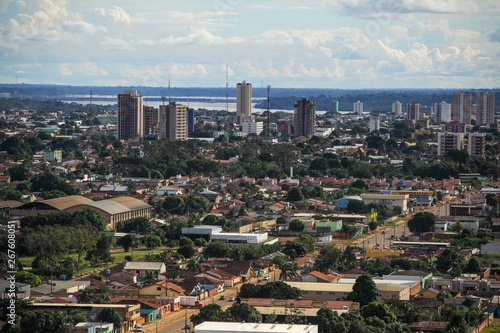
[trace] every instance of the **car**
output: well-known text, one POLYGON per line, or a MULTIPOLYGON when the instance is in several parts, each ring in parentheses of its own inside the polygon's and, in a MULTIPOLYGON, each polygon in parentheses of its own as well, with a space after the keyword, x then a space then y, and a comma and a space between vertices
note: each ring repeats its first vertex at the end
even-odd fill
POLYGON ((229 297, 229 301, 232 302, 236 301, 235 300, 235 298, 236 297, 233 296, 229 297))
POLYGON ((225 296, 223 295, 221 296, 220 296, 219 300, 225 300, 225 296))
POLYGON ((263 279, 266 281, 270 280, 271 278, 268 274, 266 277, 265 275, 263 279))
POLYGON ((136 327, 135 333, 136 332, 143 332, 142 326, 141 324, 137 324, 136 327))

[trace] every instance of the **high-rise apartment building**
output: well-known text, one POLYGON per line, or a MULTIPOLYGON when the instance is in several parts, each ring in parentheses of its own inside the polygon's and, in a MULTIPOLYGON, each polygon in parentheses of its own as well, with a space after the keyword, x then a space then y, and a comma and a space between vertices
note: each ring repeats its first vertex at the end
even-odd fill
POLYGON ((420 104, 418 103, 408 103, 407 106, 407 114, 406 116, 408 120, 418 120, 420 117, 420 104))
POLYGON ((335 113, 339 112, 339 101, 337 100, 333 100, 332 103, 332 111, 335 113))
POLYGON ((375 131, 379 131, 380 129, 380 117, 379 113, 370 113, 370 133, 374 132, 375 131))
POLYGON ((360 102, 358 99, 358 101, 353 103, 353 112, 358 115, 362 115, 363 111, 363 102, 360 102))
POLYGON ((145 135, 158 135, 159 133, 159 112, 158 108, 151 106, 143 106, 144 112, 144 127, 145 135))
POLYGON ((461 92, 463 93, 457 93, 453 95, 452 114, 452 121, 456 121, 467 124, 467 125, 471 124, 472 104, 472 93, 467 93, 461 92))
POLYGON ((402 113, 402 103, 400 101, 396 100, 396 101, 392 103, 392 111, 393 115, 398 116, 400 116, 402 113))
POLYGON ((144 136, 143 103, 143 97, 138 94, 136 90, 125 90, 122 94, 118 94, 117 103, 117 124, 118 140, 126 140, 144 136))
POLYGON ((236 109, 237 123, 240 124, 243 118, 250 118, 252 111, 252 85, 244 80, 242 83, 238 83, 236 87, 236 109))
POLYGON ((160 116, 160 126, 159 137, 160 139, 179 140, 186 139, 188 136, 187 121, 187 110, 186 106, 181 104, 177 104, 174 102, 170 102, 166 105, 161 105, 159 110, 160 116))
POLYGON ((294 136, 305 136, 314 135, 315 129, 315 120, 316 106, 316 102, 305 98, 294 101, 294 126, 293 130, 294 136))
POLYGON ((442 102, 434 104, 434 107, 435 121, 440 122, 447 122, 445 123, 451 122, 451 114, 452 108, 451 104, 444 101, 442 101, 442 102))
POLYGON ((482 92, 484 93, 478 93, 476 97, 476 124, 480 125, 489 124, 494 124, 495 108, 495 93, 482 92))
POLYGON ((469 156, 473 158, 481 158, 485 156, 485 150, 486 140, 485 133, 469 133, 468 136, 468 141, 467 148, 469 156))
POLYGON ((437 156, 443 156, 451 150, 463 150, 464 146, 464 133, 438 133, 438 137, 437 156))
POLYGON ((187 120, 188 136, 191 136, 195 129, 195 112, 193 108, 188 108, 187 111, 187 120))
POLYGON ((260 135, 263 130, 264 130, 264 126, 262 121, 257 121, 253 118, 246 118, 242 120, 242 132, 248 134, 253 134, 260 135))

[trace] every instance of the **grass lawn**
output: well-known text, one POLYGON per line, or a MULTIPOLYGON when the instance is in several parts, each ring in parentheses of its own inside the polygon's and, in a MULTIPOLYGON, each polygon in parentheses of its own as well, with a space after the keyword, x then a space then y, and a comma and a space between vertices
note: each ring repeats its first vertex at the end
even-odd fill
POLYGON ((496 319, 495 320, 491 322, 491 325, 483 330, 482 333, 496 333, 500 332, 500 320, 496 319))
MULTIPOLYGON (((124 252, 111 252, 111 257, 114 257, 114 262, 109 265, 116 265, 125 262, 125 256, 132 256, 134 261, 144 257, 149 253, 158 253, 162 252, 167 248, 158 248, 153 250, 141 249, 135 249, 134 251, 124 252)), ((23 257, 18 259, 22 264, 24 268, 31 267, 32 262, 36 257, 23 257)), ((83 270, 83 273, 85 273, 93 271, 101 267, 88 267, 83 270)), ((76 260, 77 256, 75 255, 70 255, 76 260)))

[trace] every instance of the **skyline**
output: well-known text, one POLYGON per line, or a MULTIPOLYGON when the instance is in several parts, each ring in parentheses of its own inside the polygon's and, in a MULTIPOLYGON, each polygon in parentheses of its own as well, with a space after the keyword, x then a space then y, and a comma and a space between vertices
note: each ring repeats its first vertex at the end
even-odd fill
POLYGON ((191 1, 187 4, 168 1, 160 5, 150 0, 138 2, 112 0, 108 1, 42 0, 30 1, 0 0, 0 83, 19 83, 112 86, 124 85, 167 86, 169 79, 173 87, 225 87, 227 64, 229 87, 245 80, 255 87, 269 85, 286 88, 323 88, 346 89, 383 88, 499 88, 500 73, 500 3, 490 0, 477 3, 471 0, 412 0, 382 1, 356 0, 321 1, 313 5, 294 0, 256 1, 249 3, 239 0, 191 1))

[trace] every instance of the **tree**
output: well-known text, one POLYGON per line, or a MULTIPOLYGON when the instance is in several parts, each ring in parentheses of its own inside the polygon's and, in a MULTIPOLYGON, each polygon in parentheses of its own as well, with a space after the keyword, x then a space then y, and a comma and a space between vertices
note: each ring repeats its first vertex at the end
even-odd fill
POLYGON ((287 299, 297 299, 302 296, 302 291, 296 287, 292 287, 284 282, 279 281, 275 282, 269 282, 265 284, 257 285, 246 283, 241 286, 239 296, 242 298, 264 298, 287 299))
POLYGON ((184 256, 184 258, 189 258, 194 256, 195 254, 195 250, 192 245, 187 244, 182 246, 177 250, 177 254, 178 253, 184 256))
POLYGON ((412 218, 408 222, 408 226, 411 232, 416 232, 421 233, 434 231, 435 229, 436 216, 432 213, 428 212, 419 212, 414 214, 412 218))
POLYGON ((195 238, 194 245, 200 247, 205 247, 207 245, 207 241, 203 238, 197 238, 196 240, 195 238))
POLYGON ((361 308, 361 314, 365 319, 371 317, 376 317, 382 320, 387 324, 392 323, 397 321, 396 316, 391 312, 386 304, 375 302, 371 302, 361 308))
POLYGON ((368 190, 370 189, 370 185, 366 180, 362 179, 356 179, 350 186, 350 187, 359 189, 364 190, 368 190))
POLYGON ((182 236, 179 241, 179 246, 183 246, 189 244, 187 245, 194 246, 194 242, 189 238, 188 237, 182 236))
POLYGON ((28 271, 21 271, 16 274, 16 281, 19 282, 29 284, 32 288, 41 285, 42 283, 41 277, 28 271))
POLYGON ((298 219, 293 219, 289 224, 289 229, 290 231, 301 232, 304 230, 305 226, 304 222, 298 219))
POLYGON ((361 307, 362 307, 372 302, 376 301, 380 294, 379 290, 378 290, 376 285, 373 280, 369 275, 362 275, 356 279, 355 285, 354 283, 353 287, 352 292, 348 294, 347 299, 352 301, 359 302, 361 307))
POLYGON ((143 283, 146 285, 150 285, 155 283, 158 282, 158 276, 156 272, 154 271, 146 271, 143 279, 143 283))
POLYGON ((202 267, 200 263, 196 258, 192 257, 188 260, 186 267, 187 267, 187 270, 199 273, 202 271, 202 267))
POLYGON ((319 327, 319 332, 326 333, 348 333, 348 329, 344 319, 335 312, 328 308, 321 308, 317 313, 315 318, 315 322, 319 327))
POLYGON ((331 270, 336 270, 339 265, 342 255, 341 250, 334 246, 325 246, 321 248, 319 255, 316 259, 314 263, 314 269, 326 274, 330 273, 331 270))
POLYGON ((250 305, 247 303, 233 303, 233 305, 227 309, 232 318, 237 322, 261 322, 262 318, 261 314, 257 310, 254 306, 250 305))
POLYGON ((122 246, 125 252, 128 252, 131 246, 132 248, 134 243, 134 237, 129 234, 119 238, 116 243, 118 246, 122 246))
POLYGON ((468 273, 479 274, 481 271, 481 267, 477 259, 473 257, 469 260, 465 269, 465 272, 468 273))
POLYGON ((25 311, 21 317, 20 326, 20 332, 41 333, 49 332, 53 332, 70 333, 73 326, 73 322, 67 313, 63 312, 43 311, 25 311))
POLYGON ((350 199, 347 205, 347 211, 351 213, 360 214, 364 213, 367 210, 366 205, 362 200, 350 199))
POLYGON ((281 216, 277 218, 276 221, 277 224, 286 224, 287 221, 286 220, 284 217, 281 216))
POLYGON ((144 237, 143 242, 147 249, 151 250, 157 247, 161 246, 161 241, 160 237, 156 235, 149 234, 144 237))
POLYGON ((94 297, 92 289, 91 289, 87 287, 83 289, 82 289, 78 295, 77 298, 78 303, 88 304, 93 302, 94 297))
POLYGON ((437 269, 441 272, 446 272, 454 267, 460 270, 465 262, 465 258, 463 254, 456 248, 447 248, 437 257, 436 264, 437 269))
POLYGON ((285 281, 289 278, 297 276, 297 272, 298 268, 296 263, 294 262, 290 261, 286 262, 281 266, 279 268, 281 271, 279 278, 281 280, 285 281))
POLYGON ((190 317, 191 321, 194 325, 198 325, 205 321, 213 321, 218 322, 216 321, 229 322, 234 321, 229 311, 223 311, 220 305, 215 303, 213 304, 208 304, 201 308, 198 314, 195 314, 190 317))
POLYGON ((299 188, 295 187, 294 187, 289 190, 288 195, 286 200, 289 201, 300 201, 304 200, 304 196, 299 188))
POLYGON ((368 225, 370 230, 371 232, 372 230, 372 232, 376 230, 378 226, 378 223, 375 221, 371 221, 371 223, 370 221, 368 225))
POLYGON ((99 321, 113 323, 115 330, 118 330, 118 332, 121 332, 122 327, 123 323, 123 319, 117 311, 113 308, 104 308, 99 314, 97 317, 99 321))

